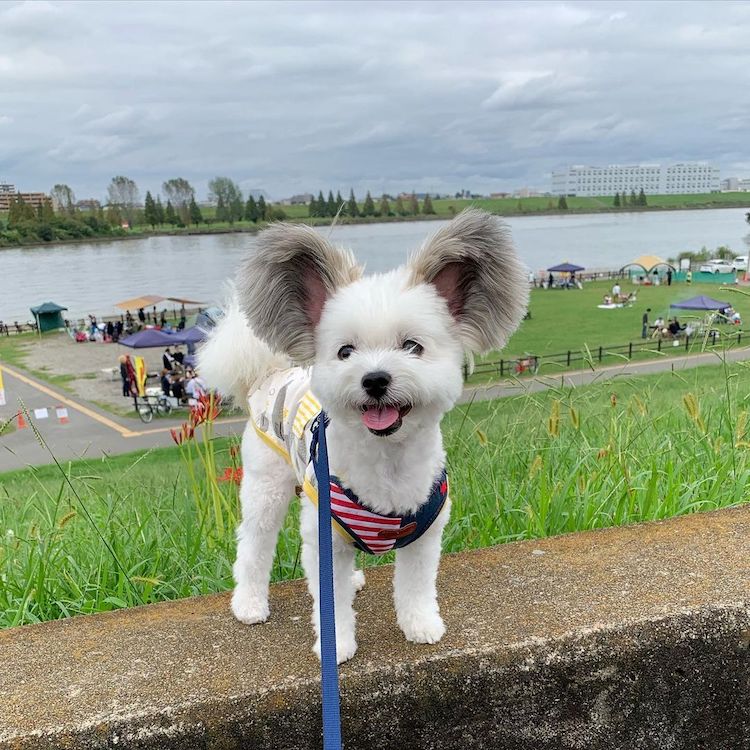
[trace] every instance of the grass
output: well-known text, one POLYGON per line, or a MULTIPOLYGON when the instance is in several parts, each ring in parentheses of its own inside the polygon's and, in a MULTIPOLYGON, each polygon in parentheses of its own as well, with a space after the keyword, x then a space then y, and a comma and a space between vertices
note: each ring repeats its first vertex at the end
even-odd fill
MULTIPOLYGON (((677 313, 681 323, 700 322, 705 315, 699 311, 670 310, 670 304, 698 295, 704 295, 730 302, 746 322, 750 319, 750 296, 735 289, 726 290, 716 284, 700 283, 637 287, 620 281, 624 293, 637 289, 637 303, 630 307, 608 310, 598 308, 604 294, 611 291, 613 281, 586 282, 581 290, 532 288, 530 300, 531 319, 523 321, 502 352, 493 352, 481 358, 478 362, 497 362, 502 358, 507 362, 531 353, 542 358, 540 373, 553 374, 570 368, 558 363, 544 363, 544 356, 572 352, 573 356, 588 358, 588 351, 597 359, 599 347, 626 345, 630 342, 641 343, 642 314, 650 307, 649 319, 651 323, 660 316, 666 319, 677 313)), ((665 341, 661 352, 657 352, 657 343, 653 341, 653 353, 638 355, 639 359, 679 356, 687 352, 684 346, 673 348, 670 341, 665 341)), ((725 339, 735 340, 742 327, 722 325, 716 327, 725 339)), ((499 373, 477 373, 469 382, 483 382, 499 378, 499 373)), ((603 358, 602 365, 623 363, 623 354, 612 354, 603 358)), ((690 350, 694 354, 704 348, 704 342, 697 337, 690 350)), ((571 367, 586 367, 586 362, 579 361, 571 367)), ((743 337, 744 344, 750 344, 750 337, 743 337)))
MULTIPOLYGON (((733 505, 747 500, 750 471, 750 370, 743 365, 718 364, 689 371, 600 383, 574 390, 552 390, 539 394, 457 407, 445 417, 444 430, 454 507, 443 545, 447 552, 574 531, 629 523, 733 505)), ((200 443, 87 462, 27 469, 5 474, 0 489, 0 626, 9 626, 230 589, 238 490, 233 482, 217 483, 212 479, 235 466, 233 445, 227 438, 210 441, 212 459, 199 451, 200 443)), ((296 501, 281 534, 273 569, 274 581, 300 576, 296 501)))

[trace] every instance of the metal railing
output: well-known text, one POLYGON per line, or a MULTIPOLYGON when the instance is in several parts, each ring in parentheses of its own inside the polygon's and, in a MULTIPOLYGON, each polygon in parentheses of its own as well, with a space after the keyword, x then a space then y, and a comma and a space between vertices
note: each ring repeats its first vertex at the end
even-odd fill
POLYGON ((593 364, 602 362, 607 357, 631 360, 635 354, 673 351, 681 353, 689 353, 693 345, 699 343, 707 347, 714 347, 719 343, 725 346, 738 346, 742 344, 744 334, 741 330, 730 333, 712 329, 701 334, 696 333, 691 336, 683 335, 676 338, 666 337, 652 338, 620 345, 602 345, 594 348, 570 349, 565 352, 541 355, 527 354, 521 357, 480 362, 476 363, 472 373, 467 362, 463 367, 464 382, 477 375, 496 375, 502 378, 537 374, 543 365, 554 365, 569 368, 577 363, 593 364))

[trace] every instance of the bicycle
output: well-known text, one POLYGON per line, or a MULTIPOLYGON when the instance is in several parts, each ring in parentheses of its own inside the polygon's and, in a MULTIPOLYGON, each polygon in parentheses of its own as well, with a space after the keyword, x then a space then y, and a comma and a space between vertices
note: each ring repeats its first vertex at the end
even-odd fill
POLYGON ((140 404, 137 396, 134 397, 135 407, 142 422, 147 423, 151 422, 155 414, 162 416, 169 416, 172 411, 172 405, 167 396, 162 394, 158 396, 146 396, 142 398, 140 404))

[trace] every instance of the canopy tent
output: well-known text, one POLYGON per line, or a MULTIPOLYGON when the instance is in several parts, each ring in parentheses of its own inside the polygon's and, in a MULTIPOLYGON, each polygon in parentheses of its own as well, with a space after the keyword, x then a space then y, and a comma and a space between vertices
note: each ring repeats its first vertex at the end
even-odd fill
POLYGON ((183 343, 182 338, 178 333, 168 333, 164 331, 155 329, 146 329, 133 334, 119 340, 119 344, 132 348, 149 348, 175 346, 183 343))
POLYGON ((585 267, 580 266, 565 262, 549 268, 548 267, 547 271, 552 272, 565 272, 570 273, 585 270, 585 267))
POLYGON ((31 313, 33 314, 38 326, 39 333, 66 327, 61 312, 69 309, 52 302, 46 302, 38 306, 30 308, 31 313))
POLYGON ((204 302, 174 297, 167 297, 159 295, 145 295, 116 303, 115 307, 125 310, 136 310, 156 305, 161 302, 167 301, 197 307, 205 304, 204 302))
POLYGON ((622 267, 621 271, 623 271, 629 267, 634 266, 642 268, 646 273, 650 273, 659 266, 667 266, 671 269, 676 270, 675 266, 656 255, 642 255, 635 259, 631 262, 622 267))
POLYGON ((719 301, 704 295, 700 295, 683 301, 671 304, 670 307, 684 309, 696 310, 715 311, 724 310, 732 305, 728 302, 719 301))
POLYGON ((198 326, 194 326, 172 335, 172 336, 181 340, 177 343, 194 344, 202 342, 208 335, 208 331, 205 330, 198 326))

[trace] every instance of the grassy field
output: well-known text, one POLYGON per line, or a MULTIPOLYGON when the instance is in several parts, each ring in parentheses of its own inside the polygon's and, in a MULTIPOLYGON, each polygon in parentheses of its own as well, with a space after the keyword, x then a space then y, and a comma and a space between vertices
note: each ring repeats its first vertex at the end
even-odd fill
MULTIPOLYGON (((454 508, 443 544, 447 552, 578 530, 622 524, 733 505, 747 500, 750 471, 750 371, 741 365, 720 365, 653 377, 643 377, 459 407, 447 415, 444 425, 454 508)), ((4 474, 0 490, 0 626, 8 626, 230 589, 237 505, 237 484, 215 480, 236 468, 233 446, 224 439, 210 442, 210 458, 192 442, 184 455, 174 447, 96 461, 30 469, 4 474)), ((282 532, 273 571, 275 581, 301 575, 295 505, 282 532)))

